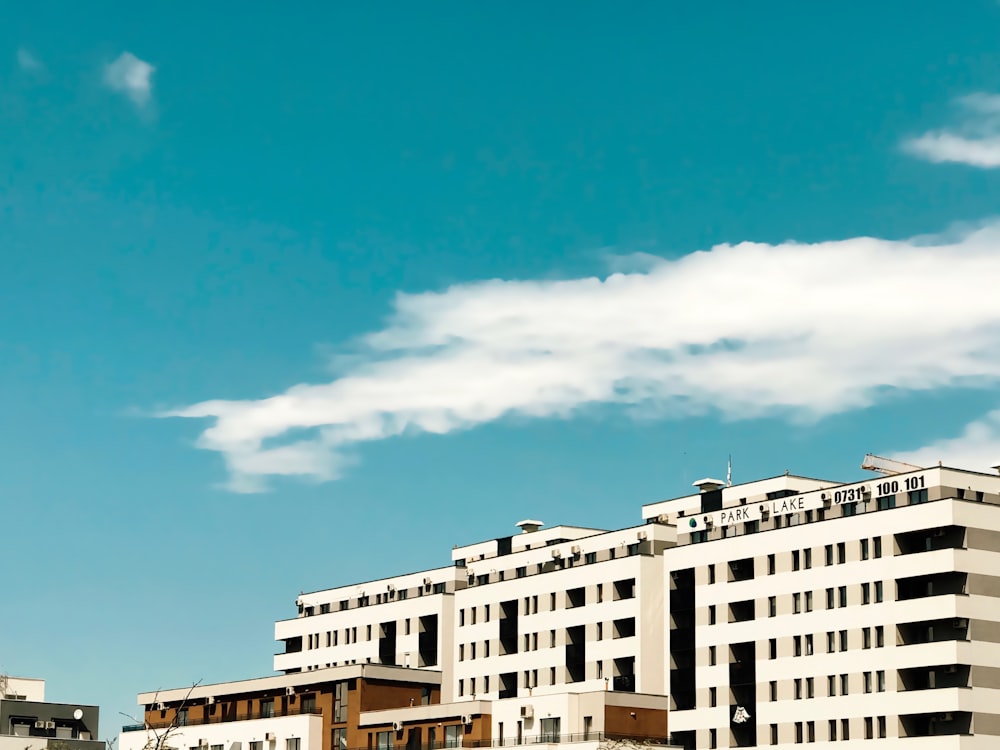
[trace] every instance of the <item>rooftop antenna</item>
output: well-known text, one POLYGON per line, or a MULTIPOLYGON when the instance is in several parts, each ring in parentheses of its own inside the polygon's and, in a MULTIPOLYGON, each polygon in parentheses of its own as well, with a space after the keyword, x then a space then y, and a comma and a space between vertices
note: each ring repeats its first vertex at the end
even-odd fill
POLYGON ((732 486, 732 458, 730 453, 728 460, 726 483, 727 488, 732 486))
POLYGON ((893 475, 921 469, 922 467, 912 464, 868 453, 865 456, 861 466, 863 470, 871 471, 886 475, 893 475))

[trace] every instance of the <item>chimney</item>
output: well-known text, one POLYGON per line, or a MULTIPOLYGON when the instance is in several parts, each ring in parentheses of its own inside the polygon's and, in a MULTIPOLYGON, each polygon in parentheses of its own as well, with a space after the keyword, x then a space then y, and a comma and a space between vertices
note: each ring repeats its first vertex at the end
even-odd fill
POLYGON ((536 531, 544 525, 542 521, 527 519, 516 523, 516 526, 520 528, 522 533, 525 534, 531 533, 536 531))

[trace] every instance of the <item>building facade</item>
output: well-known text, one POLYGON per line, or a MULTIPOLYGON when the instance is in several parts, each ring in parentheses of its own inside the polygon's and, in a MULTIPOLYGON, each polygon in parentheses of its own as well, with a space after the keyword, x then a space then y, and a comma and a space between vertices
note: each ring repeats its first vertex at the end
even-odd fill
POLYGON ((47 702, 45 698, 45 680, 0 675, 0 750, 103 750, 104 743, 97 740, 99 728, 99 710, 96 706, 47 702))
POLYGON ((204 726, 176 747, 198 750, 379 750, 543 744, 672 744, 682 748, 820 746, 927 748, 1000 748, 1000 546, 1000 476, 935 467, 847 483, 787 475, 731 486, 708 478, 696 483, 699 492, 643 506, 641 525, 611 531, 524 521, 518 534, 454 548, 448 567, 299 595, 294 618, 275 623, 275 637, 284 650, 274 657, 275 677, 141 696, 146 725, 123 733, 121 750, 141 750, 138 740, 156 726, 169 726, 186 700, 185 739, 193 720, 204 726), (348 710, 334 723, 336 690, 346 691, 348 710), (254 706, 271 699, 270 715, 256 716, 254 706))

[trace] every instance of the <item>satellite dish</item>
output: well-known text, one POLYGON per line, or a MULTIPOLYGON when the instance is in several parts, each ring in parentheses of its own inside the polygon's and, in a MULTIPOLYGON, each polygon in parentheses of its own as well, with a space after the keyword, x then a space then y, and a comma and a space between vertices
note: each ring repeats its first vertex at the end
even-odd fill
POLYGON ((79 720, 83 719, 84 712, 79 708, 78 708, 74 710, 73 715, 74 719, 79 720))

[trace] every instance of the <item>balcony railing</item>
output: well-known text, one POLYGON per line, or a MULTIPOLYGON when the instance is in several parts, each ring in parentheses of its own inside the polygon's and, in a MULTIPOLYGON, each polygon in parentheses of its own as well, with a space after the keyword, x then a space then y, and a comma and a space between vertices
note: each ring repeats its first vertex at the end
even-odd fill
POLYGON ((162 720, 148 721, 144 724, 127 725, 122 727, 123 732, 164 729, 174 726, 180 727, 189 726, 196 726, 262 719, 277 718, 292 716, 311 715, 322 716, 322 710, 318 708, 303 710, 296 708, 290 708, 284 711, 262 712, 231 712, 227 713, 220 710, 217 714, 203 717, 188 717, 182 721, 162 720))
MULTIPOLYGON (((449 741, 445 740, 432 743, 410 744, 398 742, 393 745, 393 750, 444 750, 450 748, 493 748, 551 744, 566 744, 588 742, 629 740, 639 744, 651 746, 670 745, 667 735, 647 735, 611 733, 593 731, 579 734, 559 733, 551 733, 521 737, 506 737, 502 740, 498 739, 480 741, 466 739, 449 741)), ((370 750, 367 746, 347 749, 350 750, 370 750)))

